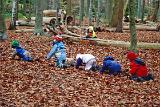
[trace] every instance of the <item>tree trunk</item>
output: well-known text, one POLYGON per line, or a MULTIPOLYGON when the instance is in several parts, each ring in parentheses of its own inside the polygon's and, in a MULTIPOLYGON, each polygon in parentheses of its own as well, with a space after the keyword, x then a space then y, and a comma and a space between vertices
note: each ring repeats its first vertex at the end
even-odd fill
POLYGON ((23 15, 26 16, 26 8, 27 10, 26 6, 27 8, 26 4, 26 0, 23 0, 23 15))
POLYGON ((47 6, 47 10, 53 9, 52 8, 52 3, 53 5, 52 0, 47 0, 48 4, 47 6))
POLYGON ((105 10, 106 14, 105 12, 105 19, 107 24, 109 24, 111 21, 111 19, 113 11, 112 7, 113 5, 113 1, 111 0, 106 0, 106 5, 107 3, 105 10))
POLYGON ((35 23, 34 34, 37 35, 43 35, 44 33, 42 26, 43 18, 43 14, 42 5, 41 4, 43 0, 36 0, 36 16, 35 23))
POLYGON ((124 4, 124 0, 119 0, 119 9, 117 10, 119 10, 117 14, 118 14, 118 23, 116 28, 116 32, 121 32, 122 34, 123 30, 123 12, 124 4))
POLYGON ((101 0, 98 0, 97 15, 96 18, 96 27, 99 27, 100 17, 100 12, 101 0))
POLYGON ((160 0, 156 0, 152 2, 154 2, 154 6, 153 4, 154 8, 153 6, 154 9, 153 13, 151 17, 151 20, 154 22, 158 21, 157 20, 158 13, 160 2, 160 0))
POLYGON ((25 15, 28 21, 30 21, 31 17, 31 11, 32 13, 31 9, 32 11, 31 4, 32 6, 31 1, 32 0, 24 0, 23 6, 24 4, 23 12, 24 10, 24 15, 25 15))
POLYGON ((49 4, 48 3, 46 0, 43 0, 41 3, 43 4, 42 9, 43 10, 47 10, 49 4))
POLYGON ((80 15, 80 19, 79 24, 82 25, 84 13, 84 0, 80 0, 80 9, 79 13, 80 15))
POLYGON ((89 6, 90 4, 89 9, 89 25, 92 25, 92 14, 93 16, 92 10, 93 6, 92 5, 92 0, 90 0, 89 6))
POLYGON ((18 20, 18 17, 19 7, 18 3, 19 5, 19 1, 17 0, 16 7, 16 20, 18 20))
POLYGON ((16 28, 16 23, 17 9, 17 2, 18 4, 17 0, 13 0, 12 3, 12 13, 11 20, 9 28, 9 30, 15 30, 16 28))
POLYGON ((29 14, 27 18, 30 20, 28 21, 31 21, 31 15, 32 11, 31 13, 32 8, 32 4, 31 0, 29 0, 29 11, 30 9, 29 14))
POLYGON ((124 0, 123 3, 124 1, 124 7, 123 12, 124 14, 127 8, 128 4, 128 2, 130 0, 124 0))
POLYGON ((112 17, 111 21, 109 25, 111 27, 116 27, 118 23, 118 18, 119 4, 119 0, 115 0, 114 3, 114 5, 112 17))
POLYGON ((53 9, 56 10, 57 6, 56 7, 57 3, 57 0, 52 0, 53 2, 53 9))
POLYGON ((4 3, 3 5, 4 1, 5 0, 0 0, 0 40, 4 40, 7 39, 6 30, 5 22, 4 13, 4 3))
MULTIPOLYGON (((129 42, 121 41, 108 40, 93 38, 95 39, 87 39, 85 40, 80 37, 75 37, 67 35, 62 35, 63 38, 67 40, 67 39, 73 41, 84 43, 87 44, 98 45, 102 46, 100 45, 105 46, 110 46, 123 47, 127 47, 127 49, 130 45, 130 43, 129 42)), ((140 43, 139 42, 137 46, 138 48, 147 49, 160 49, 160 44, 156 43, 147 43, 141 42, 140 43)))
POLYGON ((137 50, 137 41, 136 32, 135 19, 135 13, 136 15, 135 11, 136 13, 135 6, 135 0, 129 0, 129 7, 130 21, 130 36, 131 34, 130 41, 131 41, 130 50, 134 51, 135 53, 137 50))
POLYGON ((123 17, 124 1, 125 0, 115 0, 115 5, 113 9, 114 14, 113 12, 111 21, 110 26, 111 27, 116 27, 117 28, 116 31, 118 32, 122 32, 122 27, 123 29, 122 25, 123 17))
POLYGON ((137 0, 138 2, 138 6, 137 15, 139 19, 141 19, 142 13, 142 0, 137 0))
POLYGON ((142 0, 142 10, 141 21, 143 24, 144 20, 144 14, 145 10, 144 12, 145 4, 145 0, 142 0))
POLYGON ((160 8, 159 6, 158 13, 158 21, 160 21, 160 8))
POLYGON ((90 0, 87 0, 87 4, 86 11, 86 16, 89 17, 89 10, 90 4, 90 0))
POLYGON ((36 0, 34 0, 33 3, 33 7, 32 14, 33 12, 35 16, 36 14, 36 0))
POLYGON ((72 4, 72 0, 67 0, 67 10, 66 8, 67 12, 67 15, 70 16, 72 15, 72 10, 71 12, 72 4))
POLYGON ((57 13, 56 16, 56 24, 59 25, 59 18, 58 20, 59 16, 59 12, 60 6, 60 1, 59 0, 55 0, 57 13))

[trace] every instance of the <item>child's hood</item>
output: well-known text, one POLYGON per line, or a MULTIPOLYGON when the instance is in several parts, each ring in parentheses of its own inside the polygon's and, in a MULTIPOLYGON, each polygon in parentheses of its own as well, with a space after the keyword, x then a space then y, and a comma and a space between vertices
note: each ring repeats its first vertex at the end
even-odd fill
POLYGON ((114 60, 112 56, 105 56, 104 60, 102 61, 113 60, 114 60))
POLYGON ((137 58, 137 54, 135 54, 135 53, 131 51, 127 53, 127 59, 131 60, 135 60, 137 58))

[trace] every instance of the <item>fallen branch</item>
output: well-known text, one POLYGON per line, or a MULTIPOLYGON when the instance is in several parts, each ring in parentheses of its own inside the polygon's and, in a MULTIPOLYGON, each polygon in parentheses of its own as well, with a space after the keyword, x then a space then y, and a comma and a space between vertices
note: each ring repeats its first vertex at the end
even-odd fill
POLYGON ((62 33, 66 34, 77 37, 81 37, 82 36, 75 33, 73 33, 70 31, 65 27, 64 30, 64 32, 62 33))
POLYGON ((18 20, 17 22, 16 20, 16 25, 19 26, 31 26, 31 27, 35 26, 35 22, 31 21, 32 22, 28 22, 23 20, 18 20))
MULTIPOLYGON (((63 33, 69 35, 73 36, 74 37, 80 37, 82 36, 71 32, 65 28, 63 33)), ((16 33, 25 32, 33 32, 35 30, 33 29, 21 29, 19 30, 15 30, 16 33)), ((57 31, 53 32, 53 31, 50 30, 50 31, 54 33, 57 32, 59 31, 57 31)))
MULTIPOLYGON (((146 26, 140 25, 136 25, 136 30, 147 31, 157 31, 157 27, 155 26, 146 26)), ((129 26, 123 26, 124 31, 125 30, 129 30, 129 26)))
MULTIPOLYGON (((104 40, 96 38, 92 39, 85 39, 87 40, 91 43, 89 44, 93 44, 106 46, 110 45, 114 46, 123 47, 127 47, 127 49, 130 45, 130 42, 120 41, 108 40, 104 40)), ((138 48, 151 49, 160 49, 160 44, 158 43, 149 43, 139 42, 137 45, 138 48)), ((79 42, 83 40, 81 37, 75 37, 67 35, 61 35, 65 38, 63 39, 67 39, 73 41, 79 42)))
POLYGON ((19 30, 15 30, 16 33, 25 32, 33 32, 35 30, 33 29, 21 29, 19 30))

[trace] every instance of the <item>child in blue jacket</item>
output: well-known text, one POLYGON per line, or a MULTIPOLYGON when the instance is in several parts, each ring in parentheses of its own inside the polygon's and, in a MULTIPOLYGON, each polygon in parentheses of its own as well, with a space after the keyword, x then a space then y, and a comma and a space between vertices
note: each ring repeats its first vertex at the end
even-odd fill
POLYGON ((48 54, 46 58, 48 61, 53 55, 55 57, 56 61, 56 66, 62 68, 64 67, 66 59, 66 54, 65 47, 62 41, 62 37, 58 36, 52 36, 52 37, 54 41, 53 42, 53 46, 49 53, 48 54))
POLYGON ((18 41, 17 40, 13 40, 11 43, 11 46, 13 50, 12 56, 12 60, 13 59, 17 56, 24 61, 32 61, 32 59, 30 53, 26 50, 24 49, 20 46, 18 41))
POLYGON ((103 65, 100 71, 100 73, 102 73, 106 71, 107 70, 108 70, 108 74, 109 74, 112 75, 110 74, 116 75, 120 73, 121 73, 121 66, 118 62, 114 60, 112 56, 106 56, 103 61, 103 65))

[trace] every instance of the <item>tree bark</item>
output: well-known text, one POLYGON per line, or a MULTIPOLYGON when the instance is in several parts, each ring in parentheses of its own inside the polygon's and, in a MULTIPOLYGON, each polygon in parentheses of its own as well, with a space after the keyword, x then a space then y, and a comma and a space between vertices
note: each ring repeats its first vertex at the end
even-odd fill
POLYGON ((9 28, 9 30, 15 30, 16 28, 16 23, 17 9, 17 2, 18 4, 17 0, 13 0, 12 3, 12 13, 11 20, 9 28))
POLYGON ((67 15, 71 16, 72 14, 71 7, 72 9, 72 0, 67 0, 67 10, 66 8, 67 12, 67 15))
POLYGON ((136 13, 135 8, 135 0, 129 0, 129 7, 130 21, 130 26, 129 24, 130 28, 130 37, 131 35, 130 39, 131 43, 130 46, 130 50, 134 51, 135 53, 137 50, 137 41, 136 32, 135 19, 135 13, 136 15, 135 11, 136 13))
POLYGON ((118 18, 119 4, 119 0, 115 0, 114 3, 113 13, 112 16, 111 21, 109 25, 111 27, 116 27, 118 23, 118 18))
POLYGON ((144 12, 145 4, 145 0, 142 0, 142 10, 141 21, 143 24, 144 20, 144 14, 145 10, 144 12))
POLYGON ((96 27, 99 27, 100 17, 100 12, 101 0, 98 0, 97 15, 96 18, 96 27))
POLYGON ((3 8, 4 4, 3 5, 4 1, 5 0, 0 0, 0 40, 4 40, 7 39, 6 30, 5 22, 4 13, 4 6, 3 8))
POLYGON ((119 7, 117 15, 118 13, 118 23, 116 28, 116 32, 121 32, 122 34, 123 30, 123 12, 124 4, 124 0, 119 0, 119 7))
POLYGON ((41 4, 43 0, 36 0, 36 16, 35 23, 34 34, 37 35, 43 35, 44 33, 42 26, 43 18, 43 14, 42 5, 41 4))
POLYGON ((155 22, 158 20, 157 15, 158 17, 158 13, 160 2, 160 0, 157 0, 153 1, 155 5, 153 5, 154 7, 153 6, 154 10, 153 13, 151 17, 151 19, 154 23, 155 22))
POLYGON ((26 4, 26 0, 23 0, 23 15, 27 16, 26 15, 26 6, 27 8, 26 4))
POLYGON ((92 25, 92 14, 93 16, 92 10, 93 6, 92 5, 92 0, 90 0, 90 4, 89 11, 89 25, 92 25))
POLYGON ((55 0, 56 6, 56 11, 57 9, 56 13, 57 11, 56 18, 56 24, 59 25, 59 19, 58 21, 59 13, 60 5, 60 1, 59 0, 55 0))
POLYGON ((89 17, 89 10, 90 4, 90 0, 87 0, 87 4, 86 11, 86 16, 89 17))
POLYGON ((79 24, 82 25, 84 14, 84 0, 80 0, 80 9, 79 13, 80 15, 80 19, 79 24))
POLYGON ((106 11, 105 15, 105 19, 107 24, 111 23, 111 19, 113 12, 113 8, 112 10, 113 5, 113 1, 111 0, 106 0, 106 5, 107 5, 105 9, 105 13, 106 11))
MULTIPOLYGON (((111 44, 111 46, 122 47, 126 47, 126 48, 130 47, 130 42, 120 41, 109 40, 99 39, 94 38, 96 39, 87 39, 85 40, 80 37, 75 37, 67 35, 62 35, 63 38, 67 40, 76 41, 76 42, 85 41, 89 42, 89 44, 96 45, 110 46, 111 44)), ((160 49, 160 44, 158 43, 147 43, 141 42, 140 43, 139 42, 137 46, 138 48, 149 49, 160 49)))
POLYGON ((142 13, 142 0, 136 0, 138 1, 138 5, 137 14, 138 18, 141 19, 142 13))

